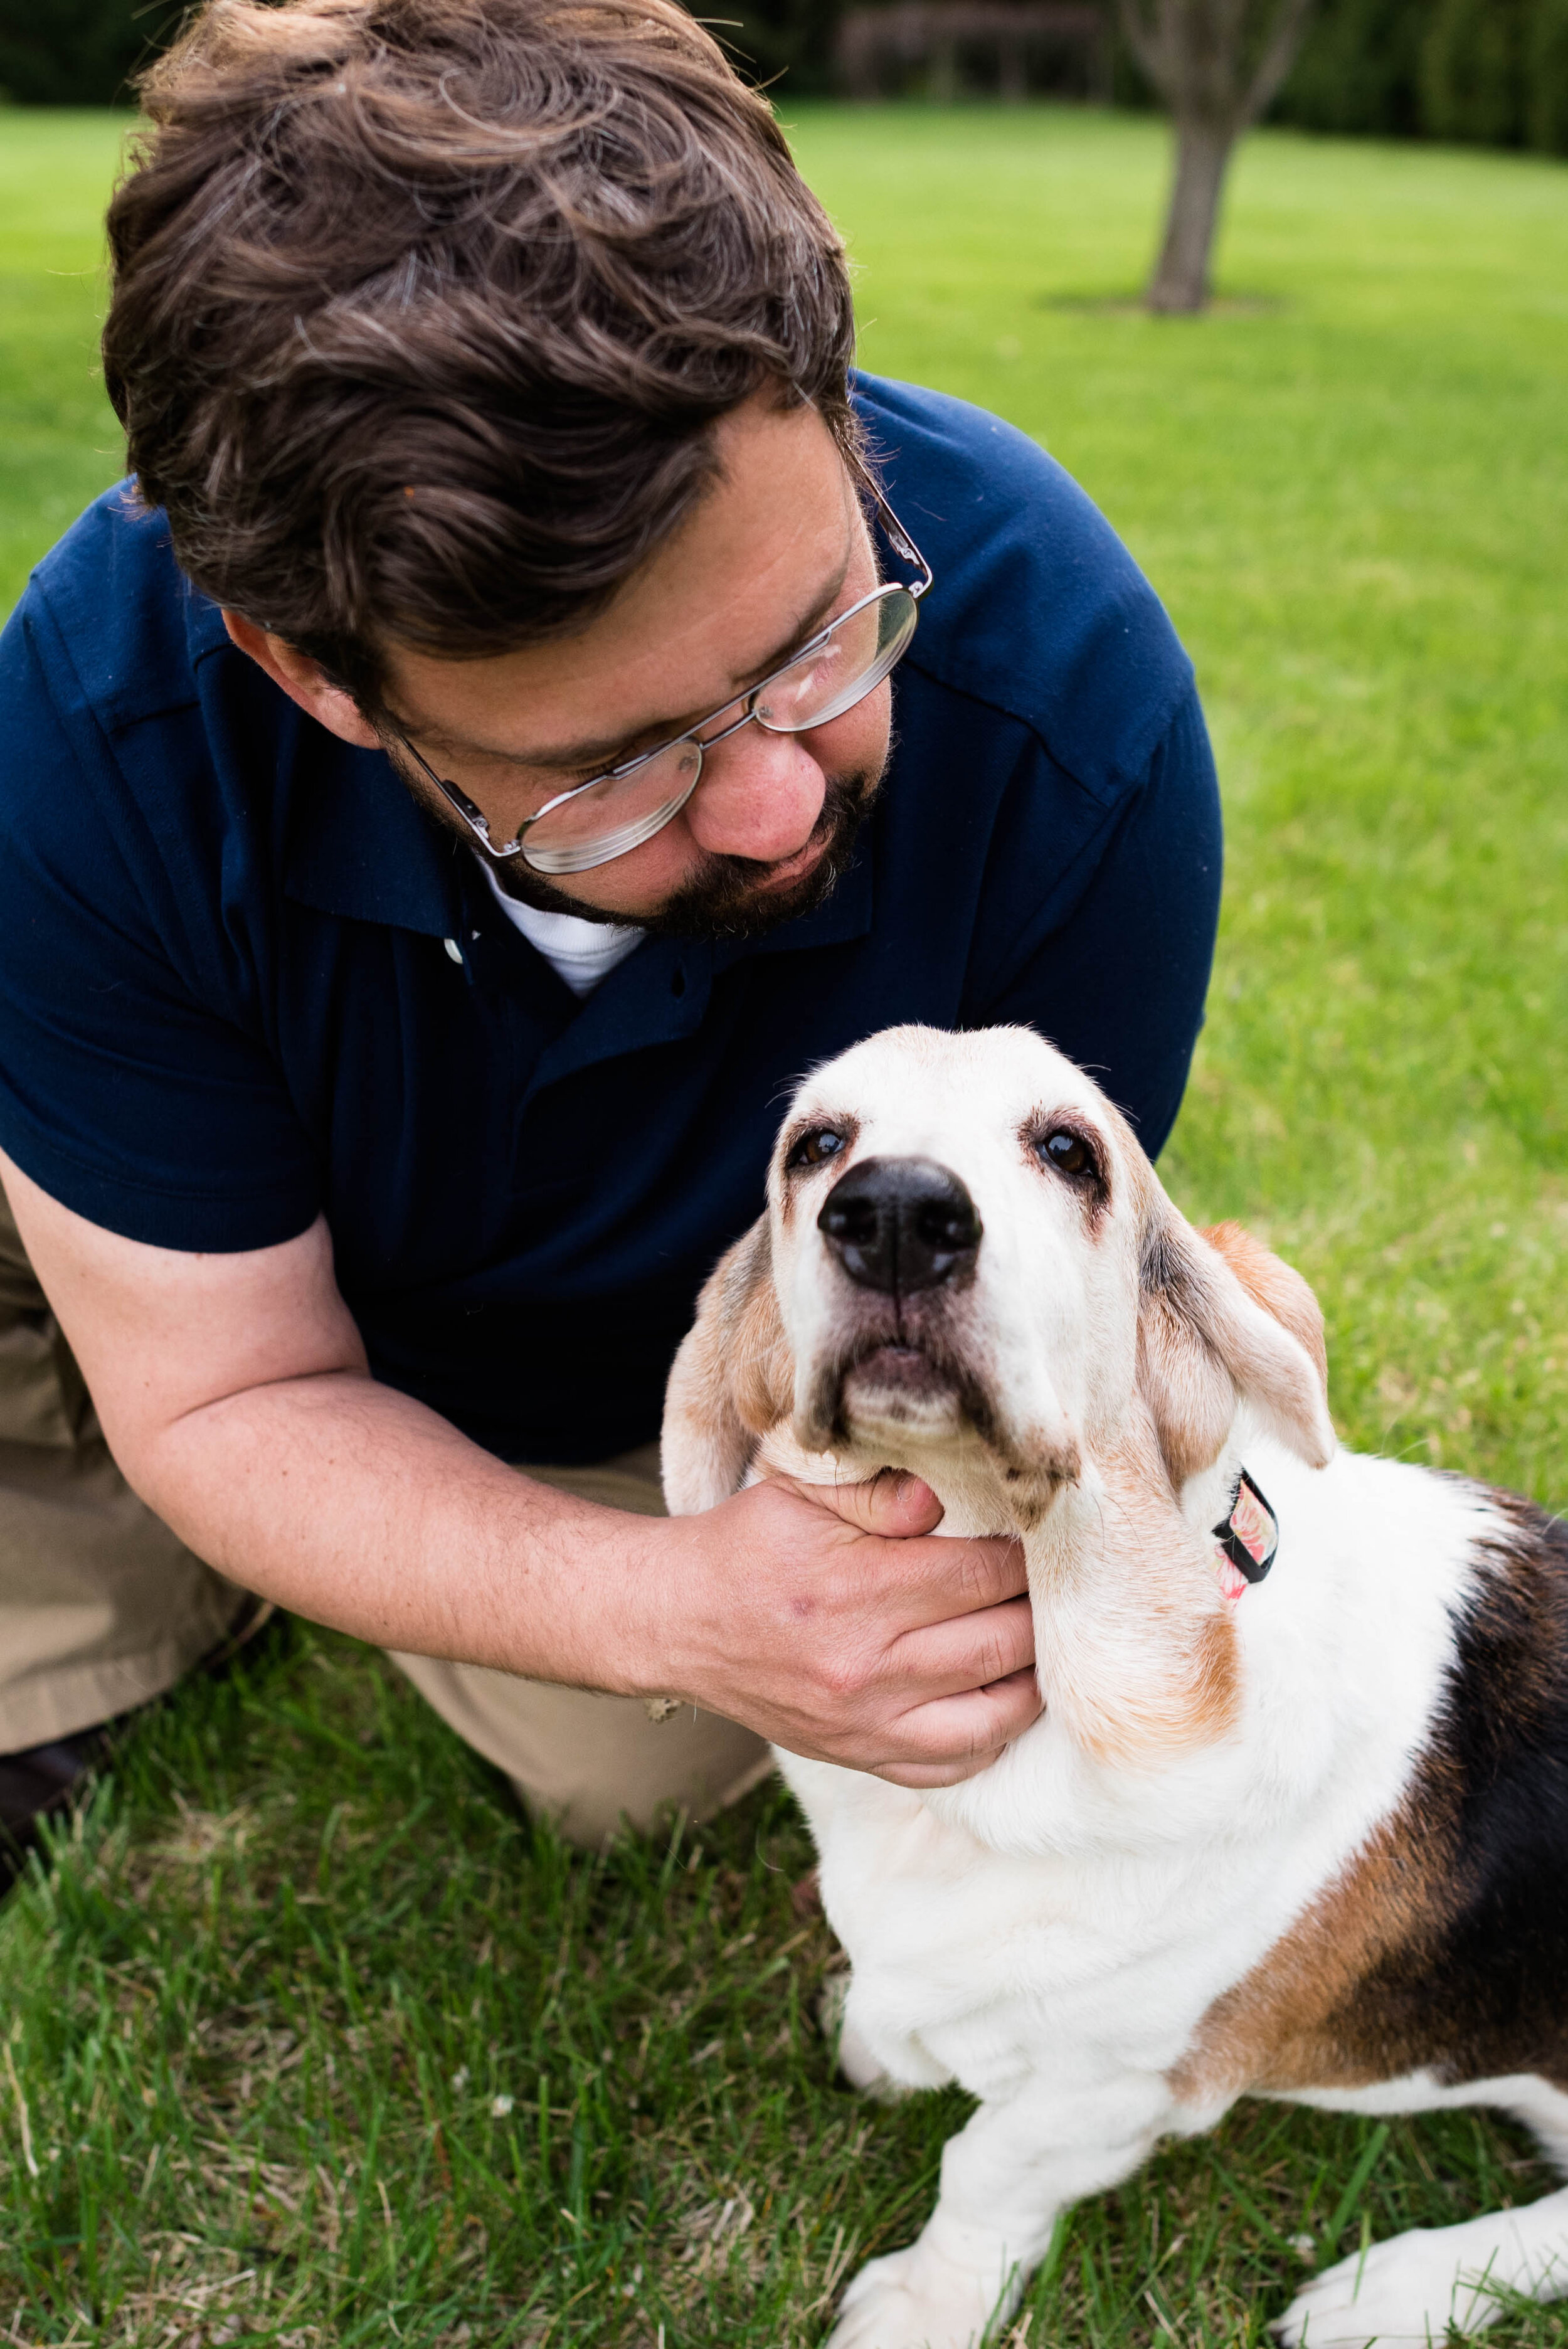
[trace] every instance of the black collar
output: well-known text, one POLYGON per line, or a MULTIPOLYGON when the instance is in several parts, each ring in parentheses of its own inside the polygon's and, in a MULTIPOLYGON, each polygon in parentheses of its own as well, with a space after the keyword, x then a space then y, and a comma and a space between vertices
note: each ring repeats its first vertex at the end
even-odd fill
POLYGON ((1239 1473, 1228 1516, 1212 1529, 1221 1551, 1251 1585, 1263 1581, 1270 1570, 1277 1550, 1279 1535, 1277 1519, 1259 1487, 1243 1468, 1239 1473))

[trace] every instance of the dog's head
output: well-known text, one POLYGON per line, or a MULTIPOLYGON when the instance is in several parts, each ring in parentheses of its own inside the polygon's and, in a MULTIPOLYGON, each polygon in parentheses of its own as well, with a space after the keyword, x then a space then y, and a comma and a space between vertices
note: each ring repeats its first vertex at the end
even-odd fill
POLYGON ((1084 1467, 1130 1441, 1157 1456, 1175 1490, 1218 1461, 1242 1404, 1304 1459, 1319 1465, 1332 1454, 1320 1314, 1305 1283, 1234 1226, 1201 1236, 1172 1207, 1128 1123, 1086 1075, 1031 1031, 1010 1027, 959 1036, 910 1026, 875 1036, 815 1072, 797 1092, 772 1157, 767 1216, 719 1263, 672 1371, 665 1424, 665 1490, 677 1511, 708 1507, 740 1485, 760 1439, 787 1421, 799 1446, 870 1473, 882 1464, 971 1474, 980 1454, 1014 1522, 1029 1530, 1084 1467))

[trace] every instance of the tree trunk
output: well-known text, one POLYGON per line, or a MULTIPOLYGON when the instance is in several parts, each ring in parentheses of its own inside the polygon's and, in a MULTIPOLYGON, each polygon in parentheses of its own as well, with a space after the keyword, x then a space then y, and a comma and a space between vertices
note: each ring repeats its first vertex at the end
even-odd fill
POLYGON ((1171 313, 1196 313, 1205 305, 1210 293, 1210 265, 1224 180, 1236 133, 1208 122, 1179 119, 1176 124, 1174 171, 1163 246, 1145 300, 1150 310, 1171 313))

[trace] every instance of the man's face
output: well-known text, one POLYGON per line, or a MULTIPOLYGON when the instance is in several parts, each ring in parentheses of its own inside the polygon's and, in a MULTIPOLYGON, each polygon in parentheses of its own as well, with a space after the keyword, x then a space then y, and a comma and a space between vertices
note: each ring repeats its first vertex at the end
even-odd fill
MULTIPOLYGON (((385 701, 427 760, 481 808, 498 842, 556 794, 676 734, 778 666, 798 645, 878 584, 872 542, 852 484, 830 434, 812 409, 782 410, 758 398, 725 420, 717 431, 721 477, 677 534, 655 553, 598 617, 576 634, 492 657, 458 662, 399 648, 389 664, 385 701)), ((756 934, 808 909, 836 880, 887 761, 892 697, 885 682, 856 708, 810 733, 776 737, 751 724, 709 751, 694 795, 661 833, 624 856, 556 884, 532 873, 520 857, 494 869, 506 891, 533 905, 691 934, 756 934)), ((411 788, 443 823, 457 824, 449 810, 406 759, 397 762, 411 788)))

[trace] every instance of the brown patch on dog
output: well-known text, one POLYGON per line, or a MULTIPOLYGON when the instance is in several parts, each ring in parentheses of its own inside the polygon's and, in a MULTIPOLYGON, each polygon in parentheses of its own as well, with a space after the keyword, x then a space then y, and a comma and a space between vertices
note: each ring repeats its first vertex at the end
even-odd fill
POLYGON ((1440 1820, 1417 1819, 1408 1803, 1377 1833, 1348 1869, 1320 1896, 1257 1967, 1211 2006, 1184 2057, 1169 2076, 1172 2091, 1182 2102, 1202 2106, 1217 2095, 1367 2086, 1419 2067, 1408 2061, 1404 2034, 1391 2031, 1372 1988, 1380 1967, 1395 1957, 1417 1961, 1440 1936, 1447 1906, 1446 1869, 1452 1846, 1440 1820))
POLYGON ((1218 2094, 1361 2087, 1429 2070, 1447 2084, 1533 2074, 1564 2085, 1568 2078, 1568 1529, 1516 1495, 1491 1493, 1498 1527, 1477 1541, 1475 1588, 1456 1627, 1454 1660, 1406 1800, 1251 1973, 1212 2007, 1171 2083, 1183 2101, 1202 2105, 1218 2094))
POLYGON ((1091 1239, 1098 1239, 1107 1225, 1112 1204, 1106 1141, 1090 1120, 1075 1109, 1048 1110, 1044 1104, 1036 1106, 1023 1121, 1017 1133, 1026 1163, 1032 1170, 1065 1185, 1076 1197, 1091 1239), (1058 1130, 1067 1132, 1081 1142, 1090 1164, 1078 1175, 1068 1175, 1043 1154, 1042 1146, 1048 1134, 1058 1130))
POLYGON ((1240 1650, 1233 1611, 1221 1591, 1210 1544, 1193 1532, 1176 1506, 1151 1416, 1135 1406, 1117 1447, 1098 1461, 1106 1491, 1098 1543, 1080 1523, 1068 1537, 1060 1591, 1053 1594, 1053 1643, 1039 1667, 1047 1706, 1086 1751, 1107 1766, 1151 1766, 1178 1754, 1217 1743, 1237 1728, 1243 1699, 1240 1650))
POLYGON ((765 1216, 724 1255, 700 1293, 694 1324, 677 1352, 666 1390, 663 1440, 665 1495, 673 1514, 690 1514, 712 1506, 740 1487, 759 1440, 789 1413, 793 1397, 793 1365, 773 1284, 769 1226, 765 1216))
POLYGON ((817 1169, 790 1170, 788 1161, 796 1144, 810 1133, 831 1130, 842 1138, 842 1149, 831 1162, 834 1181, 848 1171, 860 1131, 860 1120, 847 1113, 826 1112, 793 1119, 775 1143, 773 1164, 781 1175, 778 1189, 778 1202, 782 1226, 787 1232, 793 1226, 800 1187, 817 1169))
POLYGON ((1234 1227, 1224 1227, 1226 1247, 1216 1247, 1175 1211, 1150 1171, 1146 1174, 1140 1278, 1139 1385, 1151 1411, 1171 1478, 1177 1488, 1216 1459, 1243 1398, 1299 1456, 1318 1466, 1332 1456, 1335 1440, 1326 1411, 1320 1321, 1314 1331, 1315 1349, 1274 1309, 1274 1299, 1308 1332, 1317 1310, 1304 1282, 1234 1227), (1266 1295, 1258 1295, 1233 1267, 1232 1249, 1266 1295), (1312 1301, 1309 1318, 1301 1300, 1312 1301))
POLYGON ((1163 1264, 1144 1296, 1138 1328, 1138 1384, 1152 1413, 1168 1476, 1176 1489, 1218 1457, 1235 1416, 1239 1400, 1236 1383, 1225 1366, 1200 1338, 1190 1311, 1192 1283, 1189 1276, 1176 1286, 1163 1264))
POLYGON ((1324 1317, 1315 1294, 1304 1277, 1276 1256, 1240 1225, 1231 1220, 1215 1226, 1200 1228, 1199 1236, 1221 1255, 1253 1301, 1283 1326, 1307 1350, 1326 1392, 1328 1371, 1324 1317))
POLYGON ((758 1439, 770 1431, 789 1410, 793 1391, 793 1362, 785 1334, 769 1265, 762 1274, 750 1279, 738 1309, 719 1333, 728 1368, 730 1400, 743 1427, 758 1439))

